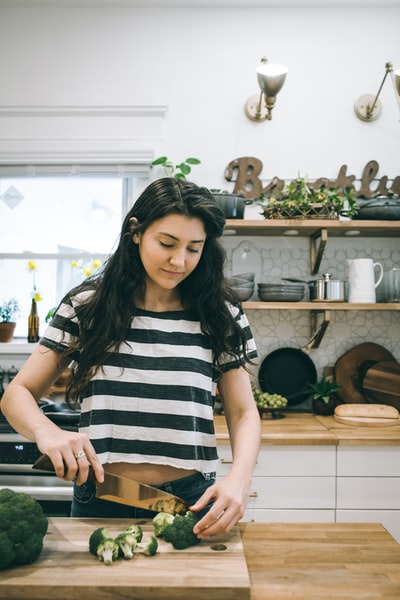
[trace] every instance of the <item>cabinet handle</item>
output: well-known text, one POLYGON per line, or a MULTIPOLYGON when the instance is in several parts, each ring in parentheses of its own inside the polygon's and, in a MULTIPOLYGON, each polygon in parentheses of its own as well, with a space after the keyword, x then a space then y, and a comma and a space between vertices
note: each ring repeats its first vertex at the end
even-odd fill
POLYGON ((258 493, 256 492, 252 492, 249 494, 249 498, 258 498, 258 493))

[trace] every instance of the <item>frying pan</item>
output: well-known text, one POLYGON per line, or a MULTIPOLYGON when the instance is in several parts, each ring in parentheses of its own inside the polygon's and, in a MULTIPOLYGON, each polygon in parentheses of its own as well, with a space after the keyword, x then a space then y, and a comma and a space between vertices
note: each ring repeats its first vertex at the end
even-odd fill
POLYGON ((260 366, 258 377, 259 379, 260 389, 264 392, 279 394, 287 398, 288 402, 287 406, 294 406, 306 401, 310 394, 307 390, 310 384, 317 382, 317 371, 313 361, 308 354, 312 348, 317 348, 321 341, 328 325, 330 321, 323 321, 306 346, 301 348, 285 347, 277 349, 265 357, 260 366))

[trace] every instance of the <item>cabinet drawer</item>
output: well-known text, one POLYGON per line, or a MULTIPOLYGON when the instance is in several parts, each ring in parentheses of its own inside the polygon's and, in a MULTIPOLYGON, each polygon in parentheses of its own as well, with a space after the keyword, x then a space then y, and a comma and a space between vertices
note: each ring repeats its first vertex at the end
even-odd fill
POLYGON ((293 509, 274 510, 270 509, 253 509, 249 508, 245 513, 242 521, 266 522, 283 523, 331 523, 335 522, 335 511, 331 510, 307 510, 303 509, 299 510, 293 509))
MULTIPOLYGON (((317 446, 313 445, 307 446, 264 446, 261 447, 257 463, 254 472, 254 476, 335 476, 336 468, 336 446, 317 446)), ((232 463, 232 458, 230 446, 218 446, 219 458, 218 476, 224 476, 228 472, 232 463)))
POLYGON ((385 527, 398 543, 400 543, 400 510, 337 510, 336 517, 337 522, 353 522, 376 523, 380 523, 385 527))
POLYGON ((371 476, 380 477, 382 476, 395 477, 400 477, 400 448, 397 446, 362 446, 340 447, 337 448, 337 470, 338 476, 371 476))
POLYGON ((335 509, 335 477, 254 477, 251 488, 248 506, 248 508, 277 509, 289 508, 302 509, 335 509))
POLYGON ((400 503, 400 478, 382 477, 378 478, 370 477, 339 477, 337 480, 337 509, 399 509, 400 503))

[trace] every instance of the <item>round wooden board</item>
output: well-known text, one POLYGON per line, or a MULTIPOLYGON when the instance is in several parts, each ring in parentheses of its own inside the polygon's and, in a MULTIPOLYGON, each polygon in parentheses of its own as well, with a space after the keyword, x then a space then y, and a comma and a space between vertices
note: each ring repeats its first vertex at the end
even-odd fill
POLYGON ((359 369, 363 363, 367 361, 372 363, 382 361, 395 361, 394 356, 387 350, 378 344, 366 342, 358 345, 347 352, 338 359, 334 367, 334 374, 335 382, 342 387, 337 393, 342 402, 349 403, 366 403, 366 399, 362 389, 362 383, 359 379, 359 369))
POLYGON ((367 426, 391 426, 400 424, 400 419, 388 419, 384 418, 364 417, 343 417, 334 415, 335 422, 337 422, 354 426, 354 425, 367 426))

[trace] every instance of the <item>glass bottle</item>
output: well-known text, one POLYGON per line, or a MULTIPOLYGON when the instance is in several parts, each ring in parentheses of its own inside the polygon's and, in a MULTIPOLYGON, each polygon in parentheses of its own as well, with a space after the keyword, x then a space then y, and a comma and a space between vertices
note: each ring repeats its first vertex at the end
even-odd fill
POLYGON ((3 386, 5 372, 4 369, 3 370, 1 366, 0 369, 0 401, 3 395, 5 390, 4 389, 4 384, 3 386))
POLYGON ((37 342, 39 339, 39 316, 37 310, 37 305, 35 299, 32 299, 31 310, 28 319, 28 334, 27 341, 31 343, 37 342))

